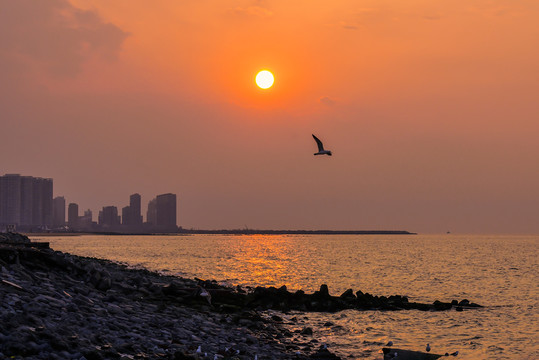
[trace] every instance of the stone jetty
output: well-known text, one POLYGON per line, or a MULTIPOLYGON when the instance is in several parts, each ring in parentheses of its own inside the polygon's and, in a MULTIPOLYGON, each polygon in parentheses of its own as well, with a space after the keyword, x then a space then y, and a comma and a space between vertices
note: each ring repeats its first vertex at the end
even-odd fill
POLYGON ((142 269, 132 269, 124 265, 105 260, 75 256, 49 249, 47 243, 34 243, 21 234, 0 234, 0 358, 33 359, 256 359, 339 359, 323 347, 309 334, 301 334, 305 340, 292 339, 280 322, 265 314, 264 310, 336 311, 353 308, 391 310, 409 309, 430 310, 460 310, 479 306, 466 300, 447 303, 437 301, 432 304, 421 304, 410 302, 403 296, 375 296, 349 290, 339 296, 331 296, 327 286, 322 285, 319 291, 309 295, 301 291, 289 292, 285 287, 244 289, 220 286, 216 282, 162 275, 142 269))

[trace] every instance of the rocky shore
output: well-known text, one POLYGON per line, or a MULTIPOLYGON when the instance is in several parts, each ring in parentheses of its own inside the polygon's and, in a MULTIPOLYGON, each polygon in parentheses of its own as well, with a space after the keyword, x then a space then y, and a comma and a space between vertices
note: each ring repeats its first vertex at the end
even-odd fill
POLYGON ((331 296, 325 284, 314 294, 306 294, 302 291, 290 292, 284 287, 247 289, 223 287, 212 281, 166 276, 99 259, 81 257, 54 251, 45 244, 31 243, 29 239, 19 234, 0 234, 0 358, 49 359, 196 359, 339 359, 312 337, 312 329, 303 329, 299 334, 292 334, 282 326, 282 318, 269 316, 264 310, 337 311, 345 309, 370 309, 393 310, 409 309, 430 310, 457 310, 480 306, 464 300, 447 303, 420 304, 410 302, 403 296, 375 296, 349 290, 339 296, 331 296))

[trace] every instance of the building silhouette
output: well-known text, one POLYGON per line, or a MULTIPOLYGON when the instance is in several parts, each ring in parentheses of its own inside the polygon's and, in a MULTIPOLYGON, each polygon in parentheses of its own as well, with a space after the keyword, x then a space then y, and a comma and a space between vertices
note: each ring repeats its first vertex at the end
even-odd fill
POLYGON ((140 194, 136 193, 130 196, 130 205, 126 206, 122 208, 122 217, 121 215, 122 222, 123 227, 124 225, 124 230, 131 231, 140 231, 142 226, 141 203, 141 198, 140 194))
POLYGON ((111 229, 115 230, 119 228, 121 218, 118 214, 118 210, 116 206, 104 206, 99 213, 98 221, 99 225, 105 229, 111 229))
POLYGON ((60 196, 53 198, 53 226, 57 228, 62 227, 66 225, 66 218, 65 220, 66 212, 66 202, 64 197, 60 196))
POLYGON ((139 226, 142 224, 143 220, 141 213, 141 198, 140 194, 136 193, 130 196, 130 221, 129 225, 139 226))
POLYGON ((53 180, 49 178, 43 178, 27 176, 22 176, 19 174, 7 174, 0 177, 0 224, 4 226, 9 225, 13 225, 25 229, 39 228, 44 229, 52 227, 53 223, 53 180))
POLYGON ((126 227, 131 225, 131 210, 130 206, 126 206, 122 208, 122 212, 121 219, 122 225, 126 226, 126 227))
POLYGON ((78 226, 80 230, 90 231, 94 229, 95 228, 93 220, 93 215, 91 209, 86 209, 88 210, 84 211, 84 215, 80 216, 78 219, 78 226))
POLYGON ((167 193, 169 194, 164 194, 156 196, 156 225, 160 228, 170 229, 177 228, 176 199, 176 194, 167 193))
POLYGON ((78 204, 74 203, 70 203, 68 206, 68 226, 72 229, 76 229, 78 228, 78 224, 79 216, 78 204))
POLYGON ((148 203, 147 218, 147 228, 153 231, 173 232, 177 232, 177 213, 176 209, 177 205, 175 194, 168 193, 159 195, 148 203))
POLYGON ((66 199, 62 196, 53 197, 53 180, 49 178, 34 177, 17 174, 6 174, 0 177, 0 231, 7 229, 27 231, 47 231, 53 229, 57 231, 65 231, 66 223, 71 230, 82 231, 147 232, 177 232, 177 199, 176 194, 169 193, 158 195, 148 203, 145 224, 141 212, 141 195, 136 193, 129 196, 129 205, 122 208, 120 217, 116 206, 106 206, 99 212, 98 223, 93 222, 91 210, 85 211, 83 216, 79 216, 79 206, 75 203, 69 203, 66 215, 66 199))
POLYGON ((157 196, 148 203, 147 216, 146 229, 152 231, 173 232, 177 232, 177 206, 176 195, 171 193, 163 194, 157 196))
POLYGON ((157 218, 156 203, 156 199, 153 199, 149 201, 147 209, 147 214, 146 218, 147 220, 147 224, 150 226, 155 226, 157 223, 156 216, 157 218))

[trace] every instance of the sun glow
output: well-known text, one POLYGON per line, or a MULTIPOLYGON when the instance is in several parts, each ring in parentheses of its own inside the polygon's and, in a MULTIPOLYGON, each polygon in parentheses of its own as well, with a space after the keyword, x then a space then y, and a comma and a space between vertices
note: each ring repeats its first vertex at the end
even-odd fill
POLYGON ((258 72, 255 79, 256 83, 259 87, 263 89, 267 89, 271 87, 273 85, 274 81, 274 77, 272 73, 270 71, 266 70, 261 70, 263 71, 258 72))

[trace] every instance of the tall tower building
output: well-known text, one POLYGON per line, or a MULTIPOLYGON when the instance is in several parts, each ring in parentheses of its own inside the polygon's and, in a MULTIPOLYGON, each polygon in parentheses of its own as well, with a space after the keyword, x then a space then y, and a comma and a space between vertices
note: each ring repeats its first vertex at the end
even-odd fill
POLYGON ((159 195, 156 198, 156 224, 160 229, 171 230, 177 230, 177 226, 176 199, 176 195, 171 193, 159 195))
POLYGON ((66 204, 65 198, 61 196, 60 196, 53 198, 53 226, 57 227, 61 227, 65 226, 66 204))
POLYGON ((116 227, 120 225, 120 216, 118 216, 118 210, 116 206, 105 206, 107 207, 103 207, 102 211, 100 213, 99 224, 103 226, 112 228, 116 227))
POLYGON ((6 174, 0 178, 0 223, 4 225, 11 224, 25 226, 46 226, 48 227, 52 225, 52 209, 53 179, 38 178, 16 174, 6 174))
POLYGON ((34 219, 34 209, 33 211, 35 201, 34 190, 34 182, 38 180, 29 176, 21 176, 21 197, 20 220, 20 225, 32 225, 36 224, 39 220, 38 218, 34 219))
POLYGON ((147 223, 155 226, 156 224, 157 226, 157 216, 156 199, 152 199, 148 204, 147 215, 147 223))
POLYGON ((21 176, 18 174, 6 174, 0 178, 0 223, 4 225, 12 224, 19 225, 21 217, 21 176))
POLYGON ((76 229, 78 226, 79 215, 78 214, 78 204, 74 203, 70 203, 68 206, 68 226, 72 229, 76 229))
POLYGON ((122 208, 122 213, 121 217, 122 225, 131 226, 132 219, 131 218, 131 213, 132 209, 130 206, 126 206, 122 208))
POLYGON ((142 223, 141 206, 141 198, 140 194, 136 193, 130 196, 130 220, 128 225, 141 225, 142 223))
POLYGON ((52 227, 53 219, 53 183, 52 179, 38 178, 39 183, 41 188, 41 196, 40 221, 39 225, 48 227, 52 227))
POLYGON ((32 194, 33 198, 32 207, 32 224, 39 226, 52 226, 52 211, 53 189, 53 184, 52 179, 38 178, 33 178, 32 194))

